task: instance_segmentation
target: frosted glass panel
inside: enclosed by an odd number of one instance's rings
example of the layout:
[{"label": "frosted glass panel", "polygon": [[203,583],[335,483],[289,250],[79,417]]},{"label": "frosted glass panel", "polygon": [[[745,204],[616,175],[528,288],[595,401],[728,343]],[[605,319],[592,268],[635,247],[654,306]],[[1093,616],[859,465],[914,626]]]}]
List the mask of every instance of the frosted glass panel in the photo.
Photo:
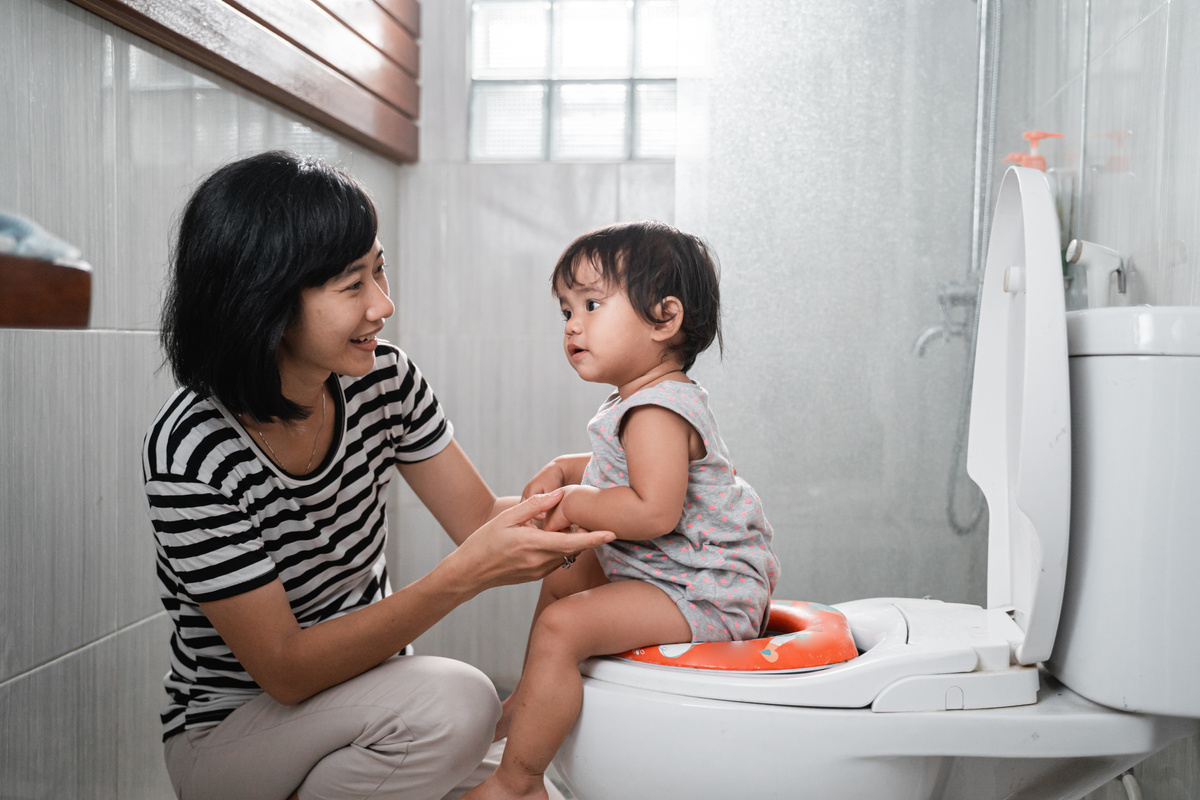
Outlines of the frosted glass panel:
[{"label": "frosted glass panel", "polygon": [[511,2],[475,3],[472,18],[472,69],[474,78],[499,79],[537,79],[547,77],[549,45],[549,3]]},{"label": "frosted glass panel", "polygon": [[544,159],[544,144],[545,86],[541,84],[475,84],[472,96],[471,119],[471,158],[480,160],[497,159]]},{"label": "frosted glass panel", "polygon": [[634,158],[673,158],[675,149],[676,89],[674,81],[665,83],[639,84],[635,86],[634,94],[636,127],[634,133]]},{"label": "frosted glass panel", "polygon": [[627,157],[626,123],[628,86],[623,83],[613,84],[568,84],[557,87],[557,101],[558,113],[554,120],[551,159],[619,159]]},{"label": "frosted glass panel", "polygon": [[554,20],[557,45],[555,59],[555,77],[564,79],[579,78],[628,78],[631,74],[631,43],[632,3],[609,0],[568,0],[555,5]]},{"label": "frosted glass panel", "polygon": [[635,77],[658,78],[674,78],[677,72],[678,50],[678,4],[676,0],[647,0],[636,5]]}]

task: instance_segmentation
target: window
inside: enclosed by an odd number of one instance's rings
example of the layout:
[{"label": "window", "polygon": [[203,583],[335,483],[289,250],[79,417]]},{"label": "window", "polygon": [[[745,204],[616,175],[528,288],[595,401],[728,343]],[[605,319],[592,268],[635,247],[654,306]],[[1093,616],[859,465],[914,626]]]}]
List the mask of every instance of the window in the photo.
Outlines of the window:
[{"label": "window", "polygon": [[475,0],[472,6],[470,156],[474,160],[609,160],[674,158],[676,85],[678,0]]}]

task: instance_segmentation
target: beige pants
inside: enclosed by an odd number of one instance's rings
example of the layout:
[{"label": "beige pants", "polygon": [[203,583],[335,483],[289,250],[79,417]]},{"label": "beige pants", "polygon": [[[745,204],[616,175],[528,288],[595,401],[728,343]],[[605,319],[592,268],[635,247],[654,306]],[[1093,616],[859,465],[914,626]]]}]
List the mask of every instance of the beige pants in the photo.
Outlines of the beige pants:
[{"label": "beige pants", "polygon": [[283,706],[264,694],[245,704],[216,726],[182,732],[165,743],[166,766],[176,793],[181,800],[284,800],[298,789],[300,800],[351,800],[355,798],[386,798],[390,800],[431,800],[456,798],[488,777],[498,764],[503,744],[490,744],[501,709],[494,687],[484,674],[461,662],[430,656],[394,657],[378,667],[292,707]]}]

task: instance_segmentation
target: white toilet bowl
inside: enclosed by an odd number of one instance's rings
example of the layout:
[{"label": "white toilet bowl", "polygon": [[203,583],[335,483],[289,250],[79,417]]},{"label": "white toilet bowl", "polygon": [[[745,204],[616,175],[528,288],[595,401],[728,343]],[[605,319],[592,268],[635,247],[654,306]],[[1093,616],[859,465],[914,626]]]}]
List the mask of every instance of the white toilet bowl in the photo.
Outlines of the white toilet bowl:
[{"label": "white toilet bowl", "polygon": [[[1035,705],[973,711],[878,713],[868,708],[839,709],[760,704],[673,695],[593,678],[585,681],[583,713],[554,764],[578,798],[634,798],[650,800],[739,800],[746,798],[793,800],[894,800],[1080,797],[1171,742],[1197,730],[1193,720],[1114,712],[1083,699],[1045,673]],[[655,667],[631,666],[645,673]]]},{"label": "white toilet bowl", "polygon": [[[1145,541],[1162,551],[1162,538],[1143,534],[1161,527],[1195,532],[1200,519],[1187,505],[1162,509],[1143,502],[1137,519],[1121,521],[1131,535],[1091,542],[1092,524],[1072,527],[1071,518],[1105,483],[1104,470],[1089,462],[1072,487],[1072,420],[1067,341],[1056,214],[1044,174],[1015,166],[1006,173],[996,208],[983,287],[967,469],[987,498],[989,509],[988,608],[915,599],[881,598],[841,603],[861,655],[820,671],[780,674],[681,669],[605,658],[585,662],[583,712],[554,763],[580,800],[635,798],[706,800],[761,798],[924,800],[928,798],[1078,798],[1176,739],[1200,732],[1200,688],[1195,681],[1140,679],[1127,664],[1114,679],[1100,655],[1119,630],[1123,647],[1170,654],[1169,668],[1148,673],[1200,675],[1200,647],[1163,648],[1162,636],[1200,642],[1200,626],[1195,617],[1170,632],[1121,617],[1119,606],[1102,610],[1113,624],[1099,631],[1094,606],[1108,586],[1079,576],[1124,571],[1107,567],[1135,563],[1143,574],[1121,584],[1123,593],[1154,595],[1155,602],[1183,609],[1200,607],[1200,581],[1188,577],[1200,560],[1197,536],[1164,554],[1138,552]],[[1200,308],[1162,327],[1164,336],[1197,340],[1183,345],[1187,377],[1139,394],[1139,404],[1179,406],[1178,397],[1200,397]],[[1184,436],[1200,450],[1200,424],[1141,407],[1121,410],[1171,427],[1164,438]],[[1080,439],[1108,436],[1109,421],[1088,412]],[[1162,480],[1193,487],[1200,475],[1178,475],[1178,464],[1164,464]],[[1069,547],[1089,554],[1067,581]],[[1054,649],[1066,590],[1066,636]],[[1048,660],[1058,675],[1104,706],[1083,697],[1046,670]],[[1109,696],[1137,696],[1138,703],[1114,703]],[[1158,469],[1158,462],[1136,464],[1141,473]],[[1137,691],[1123,691],[1114,681],[1137,683]],[[1089,356],[1073,343],[1072,356]],[[1142,334],[1155,327],[1142,319]]]}]

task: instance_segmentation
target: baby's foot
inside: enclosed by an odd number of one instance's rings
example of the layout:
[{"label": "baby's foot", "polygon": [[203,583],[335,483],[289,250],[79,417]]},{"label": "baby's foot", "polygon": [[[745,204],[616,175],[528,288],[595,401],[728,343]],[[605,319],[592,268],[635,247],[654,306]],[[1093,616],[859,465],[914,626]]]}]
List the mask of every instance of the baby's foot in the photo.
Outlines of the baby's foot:
[{"label": "baby's foot", "polygon": [[544,784],[542,777],[526,776],[532,779],[530,783],[520,786],[511,786],[497,774],[494,774],[485,781],[465,794],[461,800],[549,800],[549,796]]}]

